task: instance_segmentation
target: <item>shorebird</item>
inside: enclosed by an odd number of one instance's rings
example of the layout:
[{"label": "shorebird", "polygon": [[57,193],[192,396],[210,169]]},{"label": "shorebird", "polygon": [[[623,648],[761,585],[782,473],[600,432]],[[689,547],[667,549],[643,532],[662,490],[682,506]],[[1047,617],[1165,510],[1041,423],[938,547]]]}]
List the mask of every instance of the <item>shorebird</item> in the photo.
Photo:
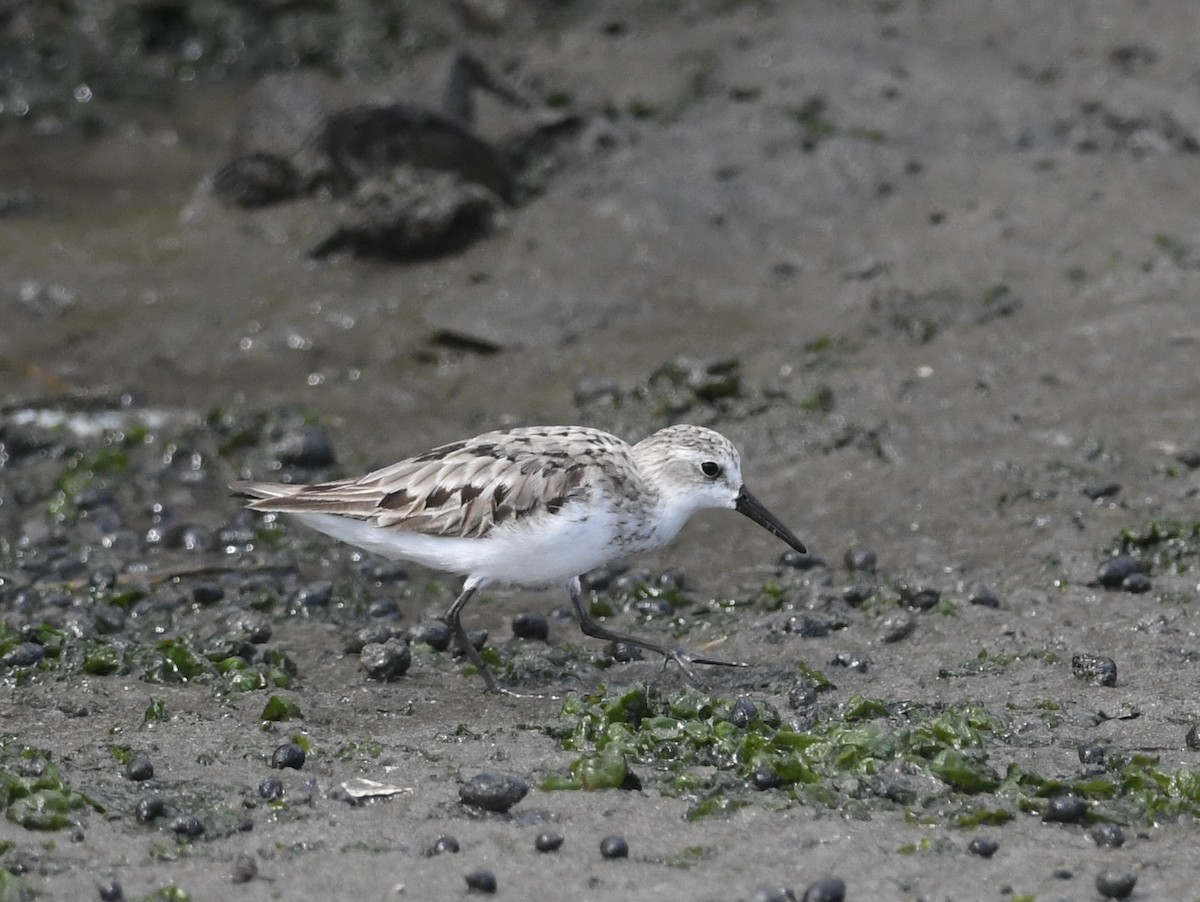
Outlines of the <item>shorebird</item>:
[{"label": "shorebird", "polygon": [[290,515],[322,533],[387,558],[407,560],[465,577],[462,591],[443,616],[460,647],[479,670],[490,691],[502,691],[461,625],[461,611],[477,590],[494,582],[530,587],[564,583],[584,634],[645,649],[671,659],[694,681],[690,664],[730,664],[610,630],[593,619],[582,599],[580,575],[621,557],[661,547],[671,541],[694,513],[707,509],[735,509],[803,554],[806,546],[744,487],[739,452],[727,438],[708,428],[678,424],[658,431],[633,446],[607,432],[579,426],[524,427],[491,432],[441,446],[358,478],[309,485],[239,482],[230,487],[250,499],[249,509]]}]

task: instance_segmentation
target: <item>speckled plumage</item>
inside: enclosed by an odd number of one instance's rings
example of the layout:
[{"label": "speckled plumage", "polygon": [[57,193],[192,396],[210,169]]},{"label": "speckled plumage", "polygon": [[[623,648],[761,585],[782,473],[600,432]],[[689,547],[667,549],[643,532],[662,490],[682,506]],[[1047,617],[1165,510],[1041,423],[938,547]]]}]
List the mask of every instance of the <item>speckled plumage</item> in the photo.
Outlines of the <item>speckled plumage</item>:
[{"label": "speckled plumage", "polygon": [[[436,448],[358,478],[304,486],[264,483],[238,483],[232,488],[254,499],[247,506],[255,510],[290,514],[317,530],[381,555],[413,561],[465,576],[464,591],[446,617],[459,634],[458,613],[475,590],[494,581],[533,586],[565,581],[586,633],[599,636],[605,630],[589,620],[579,600],[579,575],[614,559],[669,543],[692,514],[706,508],[736,508],[802,552],[804,545],[750,495],[742,484],[739,453],[728,439],[705,427],[679,425],[662,429],[633,446],[608,433],[578,426],[529,427],[491,432]],[[625,636],[617,638],[665,653],[687,667],[680,653]]]}]

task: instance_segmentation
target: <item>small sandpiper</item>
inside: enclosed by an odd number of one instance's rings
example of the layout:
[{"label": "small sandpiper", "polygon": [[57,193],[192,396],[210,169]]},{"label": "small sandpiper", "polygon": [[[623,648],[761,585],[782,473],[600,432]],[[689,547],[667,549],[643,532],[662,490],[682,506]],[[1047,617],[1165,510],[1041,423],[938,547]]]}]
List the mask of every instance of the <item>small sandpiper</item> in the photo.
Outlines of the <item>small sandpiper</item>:
[{"label": "small sandpiper", "polygon": [[709,428],[679,424],[659,430],[633,446],[601,430],[575,426],[526,427],[491,432],[441,446],[358,478],[310,485],[240,482],[230,488],[251,499],[249,509],[289,514],[322,533],[387,558],[408,560],[465,577],[464,588],[444,616],[460,648],[475,664],[491,691],[502,691],[461,625],[460,612],[477,590],[495,582],[531,587],[564,583],[585,635],[647,649],[674,661],[694,680],[690,664],[729,664],[609,630],[593,619],[582,599],[580,575],[621,557],[661,547],[673,539],[692,514],[705,509],[735,509],[803,554],[806,546],[747,490],[742,480],[740,454],[728,439]]}]

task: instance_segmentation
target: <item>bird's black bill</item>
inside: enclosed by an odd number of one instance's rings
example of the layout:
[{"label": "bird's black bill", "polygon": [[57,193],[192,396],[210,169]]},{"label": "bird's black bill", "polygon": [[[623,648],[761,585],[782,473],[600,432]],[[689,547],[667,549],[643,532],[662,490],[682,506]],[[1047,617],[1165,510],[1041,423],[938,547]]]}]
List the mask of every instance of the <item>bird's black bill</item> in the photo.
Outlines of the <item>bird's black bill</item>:
[{"label": "bird's black bill", "polygon": [[735,502],[735,509],[785,542],[791,547],[801,554],[807,554],[807,549],[803,542],[797,537],[785,526],[752,495],[743,486]]}]

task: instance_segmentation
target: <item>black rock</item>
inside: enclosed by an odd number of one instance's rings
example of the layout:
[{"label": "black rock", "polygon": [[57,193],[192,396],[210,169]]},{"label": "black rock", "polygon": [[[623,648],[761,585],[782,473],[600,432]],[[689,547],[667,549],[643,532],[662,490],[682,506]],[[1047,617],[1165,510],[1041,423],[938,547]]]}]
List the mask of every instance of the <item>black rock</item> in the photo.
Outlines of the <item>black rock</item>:
[{"label": "black rock", "polygon": [[97,885],[98,894],[102,902],[119,902],[124,898],[123,887],[115,877],[109,876],[101,879]]},{"label": "black rock", "polygon": [[1149,576],[1142,572],[1136,572],[1130,574],[1123,579],[1120,586],[1123,591],[1135,594],[1139,594],[1149,591],[1152,587],[1152,582]]},{"label": "black rock", "polygon": [[284,794],[284,784],[278,777],[267,777],[262,780],[258,786],[257,791],[260,798],[266,801],[274,801],[280,799]]},{"label": "black rock", "polygon": [[45,657],[45,650],[43,646],[32,642],[22,642],[10,649],[0,660],[4,666],[17,667],[31,666],[40,662]]},{"label": "black rock", "polygon": [[613,834],[608,836],[601,840],[600,847],[601,856],[606,859],[627,858],[629,851],[628,845],[623,836]]},{"label": "black rock", "polygon": [[1085,799],[1071,795],[1064,795],[1050,799],[1042,813],[1043,822],[1066,823],[1078,823],[1084,819],[1089,809],[1089,804]]},{"label": "black rock", "polygon": [[874,550],[862,547],[855,547],[847,550],[844,556],[844,562],[847,569],[852,572],[868,573],[875,574],[877,567],[877,556]]},{"label": "black rock", "polygon": [[757,769],[752,778],[752,782],[755,788],[763,791],[778,788],[784,784],[783,778],[775,771],[768,767],[764,766]]},{"label": "black rock", "polygon": [[161,798],[155,795],[150,795],[144,797],[137,802],[135,808],[135,817],[138,822],[144,824],[152,822],[166,813],[165,803]]},{"label": "black rock", "polygon": [[919,610],[928,610],[937,605],[940,600],[940,591],[930,588],[922,588],[914,589],[903,585],[900,589],[901,601],[911,608]]},{"label": "black rock", "polygon": [[302,180],[299,171],[287,158],[276,154],[264,152],[253,152],[233,159],[222,166],[213,176],[212,185],[214,193],[225,202],[244,209],[259,207],[290,199],[300,193]]},{"label": "black rock", "polygon": [[443,835],[434,841],[429,851],[429,855],[452,854],[460,852],[460,845],[457,839],[450,835]]},{"label": "black rock", "polygon": [[684,570],[679,567],[673,567],[663,571],[658,576],[655,582],[658,587],[669,590],[674,590],[679,591],[685,589],[686,579],[686,575]]},{"label": "black rock", "polygon": [[170,823],[170,830],[178,835],[193,838],[203,835],[206,830],[205,826],[201,819],[194,815],[188,814],[177,817]]},{"label": "black rock", "polygon": [[824,559],[810,553],[801,553],[792,549],[788,549],[781,554],[777,563],[781,569],[807,570],[826,565]]},{"label": "black rock", "polygon": [[844,902],[845,896],[845,883],[840,877],[830,876],[820,879],[809,885],[803,894],[802,902]]},{"label": "black rock", "polygon": [[404,675],[409,668],[412,660],[411,651],[407,643],[399,638],[392,638],[381,644],[372,643],[365,645],[360,653],[360,665],[366,672],[370,679],[381,681],[391,681]]},{"label": "black rock", "polygon": [[140,782],[151,779],[154,775],[154,768],[149,758],[144,755],[137,755],[130,760],[125,769],[125,775],[128,780]]},{"label": "black rock", "polygon": [[560,834],[554,833],[544,832],[539,834],[535,839],[535,849],[539,852],[554,852],[563,846],[564,839]]},{"label": "black rock", "polygon": [[884,619],[880,637],[883,642],[891,644],[902,641],[913,634],[917,626],[917,618],[912,612],[902,611]]},{"label": "black rock", "polygon": [[857,607],[872,597],[874,593],[874,588],[870,583],[864,582],[857,582],[844,588],[842,592],[842,598],[847,604]]},{"label": "black rock", "polygon": [[819,638],[829,635],[831,630],[827,623],[807,615],[794,615],[787,620],[784,625],[784,631],[797,635],[803,638]]},{"label": "black rock", "polygon": [[1000,605],[999,599],[990,588],[983,586],[976,586],[972,590],[967,601],[971,604],[991,608],[998,608]]},{"label": "black rock", "polygon": [[1124,845],[1125,837],[1122,829],[1118,824],[1106,823],[1095,825],[1088,833],[1097,845],[1110,848],[1118,848]]},{"label": "black rock", "polygon": [[738,727],[743,729],[749,727],[759,716],[758,706],[748,697],[742,696],[735,701],[730,710],[729,721]]},{"label": "black rock", "polygon": [[763,884],[756,888],[751,898],[750,902],[796,902],[795,897],[791,890],[785,888]]},{"label": "black rock", "polygon": [[1178,454],[1176,459],[1192,470],[1200,467],[1200,448],[1196,449],[1188,449],[1183,451]]},{"label": "black rock", "polygon": [[1096,685],[1111,687],[1117,685],[1117,666],[1113,660],[1106,656],[1099,656],[1087,654],[1077,654],[1072,657],[1072,671],[1075,677]]},{"label": "black rock", "polygon": [[336,460],[333,444],[329,437],[319,426],[302,426],[287,433],[274,447],[274,454],[280,464],[309,469],[330,467]]},{"label": "black rock", "polygon": [[1188,748],[1193,751],[1200,751],[1200,725],[1193,724],[1188,730],[1185,737],[1185,742]]},{"label": "black rock", "polygon": [[999,848],[998,842],[990,837],[975,837],[969,843],[967,847],[968,852],[986,859],[991,858]]},{"label": "black rock", "polygon": [[612,660],[621,663],[628,663],[643,660],[643,656],[642,651],[639,647],[623,641],[612,641],[607,648],[608,653]]},{"label": "black rock", "polygon": [[489,637],[488,630],[482,629],[467,630],[467,639],[476,650],[482,650],[485,646]]},{"label": "black rock", "polygon": [[525,797],[528,791],[528,784],[522,779],[508,775],[483,773],[475,776],[460,787],[460,799],[465,804],[492,812],[501,813],[506,812]]},{"label": "black rock", "polygon": [[95,589],[103,591],[111,590],[116,586],[118,579],[118,574],[114,567],[107,565],[102,565],[91,572],[89,578],[90,585]]},{"label": "black rock", "polygon": [[1137,879],[1136,875],[1130,871],[1113,869],[1104,869],[1097,874],[1095,883],[1098,892],[1106,898],[1125,899],[1132,893],[1136,885]]},{"label": "black rock", "polygon": [[373,600],[368,609],[368,615],[373,618],[378,619],[394,619],[398,617],[399,613],[399,606],[396,600],[391,597],[383,597]]},{"label": "black rock", "polygon": [[246,854],[239,854],[235,860],[231,872],[231,881],[236,884],[248,883],[257,877],[258,873],[258,868],[256,860],[253,856]]},{"label": "black rock", "polygon": [[669,618],[673,616],[675,611],[674,606],[668,599],[661,598],[648,598],[639,600],[634,603],[633,608],[640,614],[649,618]]},{"label": "black rock", "polygon": [[369,644],[382,644],[393,638],[397,638],[400,634],[397,628],[392,624],[373,622],[356,630],[354,634],[343,644],[343,651],[348,654],[358,654]]},{"label": "black rock", "polygon": [[545,616],[538,612],[520,612],[512,618],[512,630],[515,637],[521,639],[541,641],[547,641],[549,634],[549,625]]},{"label": "black rock", "polygon": [[808,708],[816,704],[818,697],[817,689],[807,682],[798,682],[789,688],[787,696],[788,705],[793,709]]},{"label": "black rock", "polygon": [[296,602],[299,606],[307,608],[322,608],[328,606],[332,598],[334,588],[332,582],[326,581],[317,581],[299,589],[296,596]]},{"label": "black rock", "polygon": [[1101,563],[1097,571],[1097,578],[1101,586],[1108,588],[1119,588],[1127,577],[1134,573],[1138,573],[1142,571],[1140,562],[1128,555],[1116,555]]},{"label": "black rock", "polygon": [[1120,493],[1122,487],[1116,483],[1102,483],[1090,482],[1083,485],[1081,489],[1082,493],[1091,500],[1096,500],[1114,496]]},{"label": "black rock", "polygon": [[237,611],[228,621],[228,627],[232,633],[239,634],[252,644],[261,645],[269,641],[273,632],[273,628],[270,618],[261,612],[253,610]]},{"label": "black rock", "polygon": [[270,766],[277,769],[289,768],[298,770],[303,767],[306,758],[304,750],[297,744],[292,742],[282,744],[275,749],[271,757]]},{"label": "black rock", "polygon": [[437,651],[445,651],[449,646],[452,636],[451,628],[443,621],[437,619],[416,624],[407,631],[408,640],[414,644],[425,644]]},{"label": "black rock", "polygon": [[465,878],[469,891],[491,894],[495,893],[497,889],[497,883],[495,875],[492,871],[485,869],[477,869],[467,874]]},{"label": "black rock", "polygon": [[193,599],[197,604],[204,605],[210,605],[222,600],[225,595],[224,589],[216,582],[207,581],[194,584],[192,588],[192,595]]},{"label": "black rock", "polygon": [[1105,750],[1103,746],[1097,743],[1089,743],[1078,747],[1078,757],[1081,764],[1088,765],[1099,765],[1104,763],[1105,755]]}]

